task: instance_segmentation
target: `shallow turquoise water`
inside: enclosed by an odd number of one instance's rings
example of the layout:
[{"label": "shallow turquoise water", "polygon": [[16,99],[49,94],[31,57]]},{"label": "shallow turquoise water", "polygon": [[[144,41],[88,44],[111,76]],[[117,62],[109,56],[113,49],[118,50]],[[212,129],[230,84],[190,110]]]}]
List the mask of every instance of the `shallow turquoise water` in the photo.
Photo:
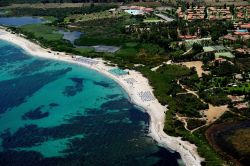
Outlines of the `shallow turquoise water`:
[{"label": "shallow turquoise water", "polygon": [[94,71],[76,65],[29,56],[20,48],[4,41],[0,41],[0,146],[0,166],[35,166],[44,165],[48,166],[63,165],[67,166],[98,165],[178,165],[177,161],[181,157],[176,153],[172,153],[162,148],[158,147],[152,139],[147,136],[148,130],[149,116],[138,109],[130,102],[127,94],[123,91],[119,85],[112,80]]}]

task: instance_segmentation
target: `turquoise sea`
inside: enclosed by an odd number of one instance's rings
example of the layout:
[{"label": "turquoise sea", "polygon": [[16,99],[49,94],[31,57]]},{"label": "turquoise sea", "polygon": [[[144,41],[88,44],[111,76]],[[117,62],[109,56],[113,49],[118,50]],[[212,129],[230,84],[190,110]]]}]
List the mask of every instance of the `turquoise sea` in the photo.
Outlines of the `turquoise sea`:
[{"label": "turquoise sea", "polygon": [[108,166],[125,165],[136,166],[158,165],[177,166],[181,156],[178,153],[172,152],[160,147],[148,135],[149,116],[131,103],[128,96],[116,82],[95,71],[72,64],[30,56],[20,48],[7,42],[0,40],[0,166]]}]

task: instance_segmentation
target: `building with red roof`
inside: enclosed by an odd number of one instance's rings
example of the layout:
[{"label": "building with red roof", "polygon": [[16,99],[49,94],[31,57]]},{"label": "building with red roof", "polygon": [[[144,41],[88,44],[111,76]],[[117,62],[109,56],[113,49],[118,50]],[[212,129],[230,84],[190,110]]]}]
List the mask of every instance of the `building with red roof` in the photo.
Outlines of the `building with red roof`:
[{"label": "building with red roof", "polygon": [[240,25],[240,28],[245,29],[250,29],[250,23],[246,23],[248,24],[244,24]]}]

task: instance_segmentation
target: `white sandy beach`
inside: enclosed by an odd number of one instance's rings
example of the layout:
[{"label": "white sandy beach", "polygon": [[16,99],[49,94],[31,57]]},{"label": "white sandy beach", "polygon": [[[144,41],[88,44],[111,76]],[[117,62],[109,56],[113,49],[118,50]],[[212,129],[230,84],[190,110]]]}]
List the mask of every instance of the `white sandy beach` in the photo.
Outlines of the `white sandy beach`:
[{"label": "white sandy beach", "polygon": [[[75,61],[72,55],[67,55],[64,53],[59,52],[55,52],[45,49],[34,43],[26,39],[19,36],[6,31],[3,27],[0,31],[0,39],[13,43],[23,48],[27,52],[32,55],[57,60],[65,61],[71,63],[75,63],[89,68],[97,71],[111,78],[121,85],[126,91],[129,95],[133,103],[143,108],[150,116],[150,133],[149,135],[159,143],[159,145],[180,153],[182,159],[187,166],[197,166],[201,165],[200,162],[204,160],[198,155],[196,146],[186,141],[182,141],[180,137],[175,137],[169,136],[163,131],[164,125],[164,121],[166,108],[159,103],[157,99],[152,101],[143,101],[141,97],[138,94],[141,92],[150,91],[153,95],[153,88],[149,85],[148,80],[144,77],[140,73],[136,71],[130,70],[128,75],[120,76],[115,76],[107,71],[115,67],[105,65],[103,60],[99,59],[95,59],[98,63],[94,65],[89,64]],[[130,85],[125,79],[132,79],[137,81]]]}]

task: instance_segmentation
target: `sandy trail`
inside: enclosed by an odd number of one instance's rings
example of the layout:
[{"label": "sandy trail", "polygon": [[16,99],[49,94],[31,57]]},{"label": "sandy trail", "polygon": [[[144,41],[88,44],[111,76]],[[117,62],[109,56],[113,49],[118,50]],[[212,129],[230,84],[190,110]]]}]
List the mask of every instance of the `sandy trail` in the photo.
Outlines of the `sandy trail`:
[{"label": "sandy trail", "polygon": [[192,61],[188,62],[185,62],[179,63],[189,68],[194,67],[196,68],[197,73],[199,77],[202,77],[202,73],[205,73],[202,68],[203,63],[200,61]]}]

